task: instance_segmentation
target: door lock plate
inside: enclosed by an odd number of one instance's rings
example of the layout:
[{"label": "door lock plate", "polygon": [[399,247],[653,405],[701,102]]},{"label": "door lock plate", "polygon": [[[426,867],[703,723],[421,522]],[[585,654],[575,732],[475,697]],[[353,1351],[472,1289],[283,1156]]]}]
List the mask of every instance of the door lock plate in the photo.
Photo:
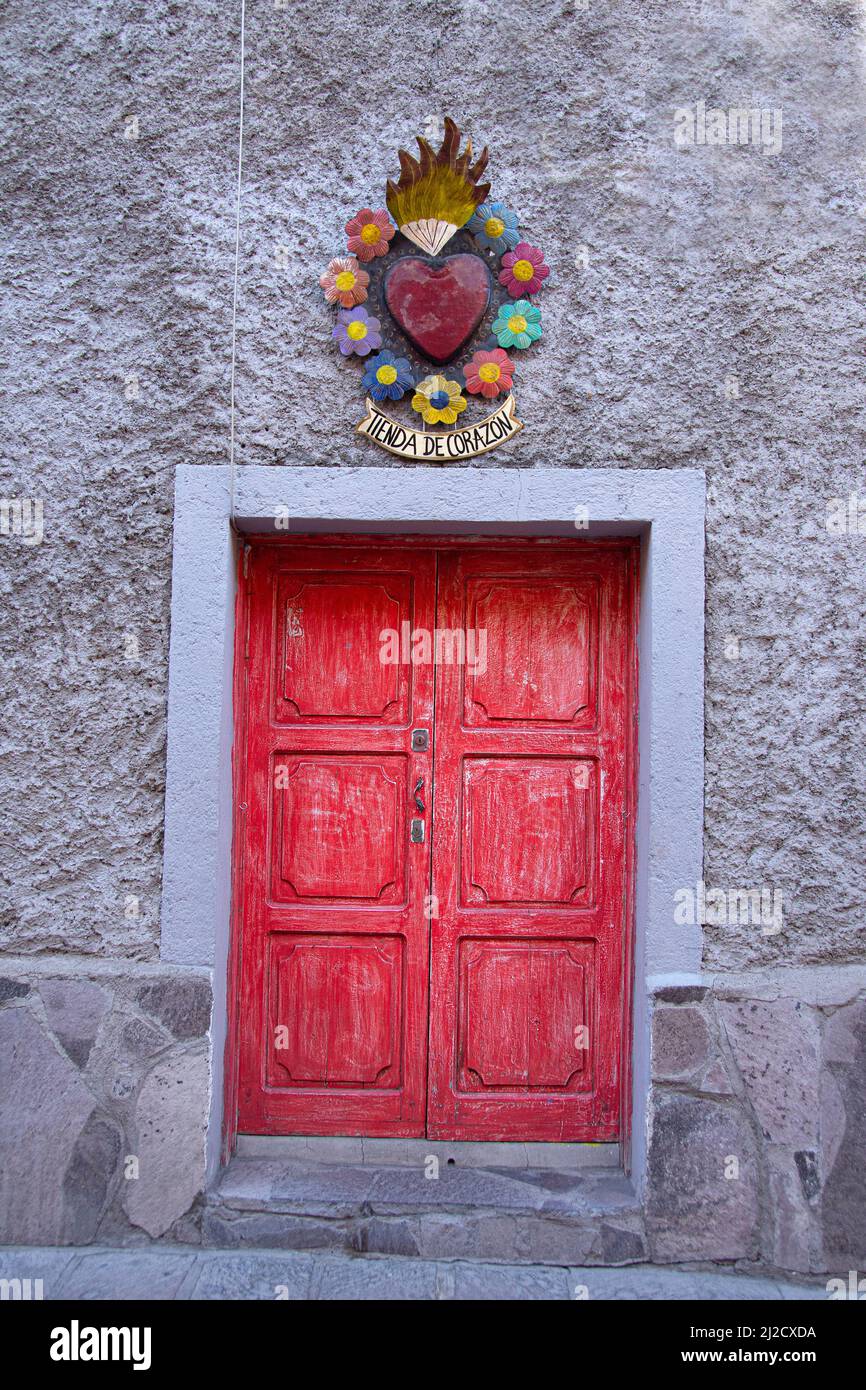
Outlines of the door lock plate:
[{"label": "door lock plate", "polygon": [[425,833],[425,823],[423,819],[419,818],[411,818],[410,839],[411,843],[416,844],[424,843]]},{"label": "door lock plate", "polygon": [[411,747],[412,751],[426,751],[429,747],[429,731],[426,729],[419,728],[412,730],[411,738]]}]

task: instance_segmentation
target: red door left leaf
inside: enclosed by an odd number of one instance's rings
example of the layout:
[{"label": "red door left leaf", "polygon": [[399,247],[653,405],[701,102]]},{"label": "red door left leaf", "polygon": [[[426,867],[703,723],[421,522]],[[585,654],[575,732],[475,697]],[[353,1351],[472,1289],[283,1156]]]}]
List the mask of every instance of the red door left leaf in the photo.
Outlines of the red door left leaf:
[{"label": "red door left leaf", "polygon": [[241,1132],[416,1136],[424,1134],[427,1059],[429,834],[413,844],[410,829],[419,816],[413,790],[431,784],[432,749],[412,749],[412,729],[433,724],[433,667],[392,660],[399,643],[382,636],[434,625],[435,555],[430,551],[311,545],[253,546],[249,577],[248,733],[244,796],[248,809],[244,861],[238,1126]]}]

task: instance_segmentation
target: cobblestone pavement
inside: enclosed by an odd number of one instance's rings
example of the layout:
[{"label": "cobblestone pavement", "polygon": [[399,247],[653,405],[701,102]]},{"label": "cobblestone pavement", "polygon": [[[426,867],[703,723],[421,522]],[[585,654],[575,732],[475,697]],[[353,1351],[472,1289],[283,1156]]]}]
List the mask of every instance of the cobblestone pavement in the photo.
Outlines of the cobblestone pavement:
[{"label": "cobblestone pavement", "polygon": [[[612,1300],[790,1300],[827,1298],[825,1277],[801,1284],[745,1274],[643,1265],[623,1268],[579,1268],[431,1261],[401,1257],[352,1256],[271,1250],[239,1251],[151,1248],[134,1249],[1,1247],[0,1280],[30,1280],[30,1297],[39,1292],[33,1281],[41,1279],[44,1299],[253,1300],[277,1299],[304,1300],[560,1300],[580,1298]],[[15,1285],[4,1287],[6,1298],[17,1295]]]}]

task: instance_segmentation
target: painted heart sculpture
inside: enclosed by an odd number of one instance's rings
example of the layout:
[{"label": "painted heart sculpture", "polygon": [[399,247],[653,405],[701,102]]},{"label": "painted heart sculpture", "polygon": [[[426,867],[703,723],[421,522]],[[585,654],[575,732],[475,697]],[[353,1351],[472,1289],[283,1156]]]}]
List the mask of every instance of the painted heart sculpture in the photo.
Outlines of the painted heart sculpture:
[{"label": "painted heart sculpture", "polygon": [[442,258],[403,256],[388,270],[384,284],[385,303],[394,321],[419,352],[433,364],[442,365],[450,361],[474,334],[489,304],[491,287],[489,271],[484,261],[474,254],[461,253]]}]

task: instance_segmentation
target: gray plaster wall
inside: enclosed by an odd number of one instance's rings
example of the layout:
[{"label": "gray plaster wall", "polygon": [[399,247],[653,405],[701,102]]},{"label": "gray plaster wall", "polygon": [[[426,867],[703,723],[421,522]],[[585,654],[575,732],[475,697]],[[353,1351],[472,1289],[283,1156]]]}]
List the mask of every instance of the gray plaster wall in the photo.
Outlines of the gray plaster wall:
[{"label": "gray plaster wall", "polygon": [[[0,497],[44,500],[44,542],[30,547],[14,536],[0,536],[3,639],[3,722],[0,943],[7,952],[63,952],[149,960],[158,952],[173,481],[179,460],[224,460],[228,425],[229,327],[233,270],[239,11],[235,4],[102,3],[43,0],[37,7],[12,0],[0,19],[4,132],[0,168],[3,269],[0,351],[6,387],[0,455]],[[138,139],[123,138],[137,114]]]},{"label": "gray plaster wall", "polygon": [[[237,364],[237,463],[389,464],[389,456],[353,434],[360,403],[356,380],[328,343],[329,317],[315,282],[322,265],[341,248],[344,217],[368,201],[378,206],[399,145],[448,111],[490,150],[495,192],[517,208],[556,270],[544,295],[545,342],[519,377],[520,437],[477,467],[706,467],[708,477],[705,881],[724,888],[768,887],[784,894],[785,931],[769,935],[749,924],[707,926],[705,962],[716,969],[863,960],[862,613],[866,536],[826,532],[827,499],[857,493],[864,455],[862,286],[864,258],[863,12],[849,3],[550,3],[340,4],[249,0],[246,18],[246,90]],[[5,637],[1,943],[5,950],[152,959],[158,951],[172,486],[177,463],[227,461],[239,64],[239,3],[10,3],[3,11],[2,55],[7,136],[2,153],[4,318],[0,351],[8,376],[0,496],[44,499],[43,544],[0,535]],[[703,101],[721,107],[743,104],[782,110],[782,149],[674,147],[673,109]]]}]

